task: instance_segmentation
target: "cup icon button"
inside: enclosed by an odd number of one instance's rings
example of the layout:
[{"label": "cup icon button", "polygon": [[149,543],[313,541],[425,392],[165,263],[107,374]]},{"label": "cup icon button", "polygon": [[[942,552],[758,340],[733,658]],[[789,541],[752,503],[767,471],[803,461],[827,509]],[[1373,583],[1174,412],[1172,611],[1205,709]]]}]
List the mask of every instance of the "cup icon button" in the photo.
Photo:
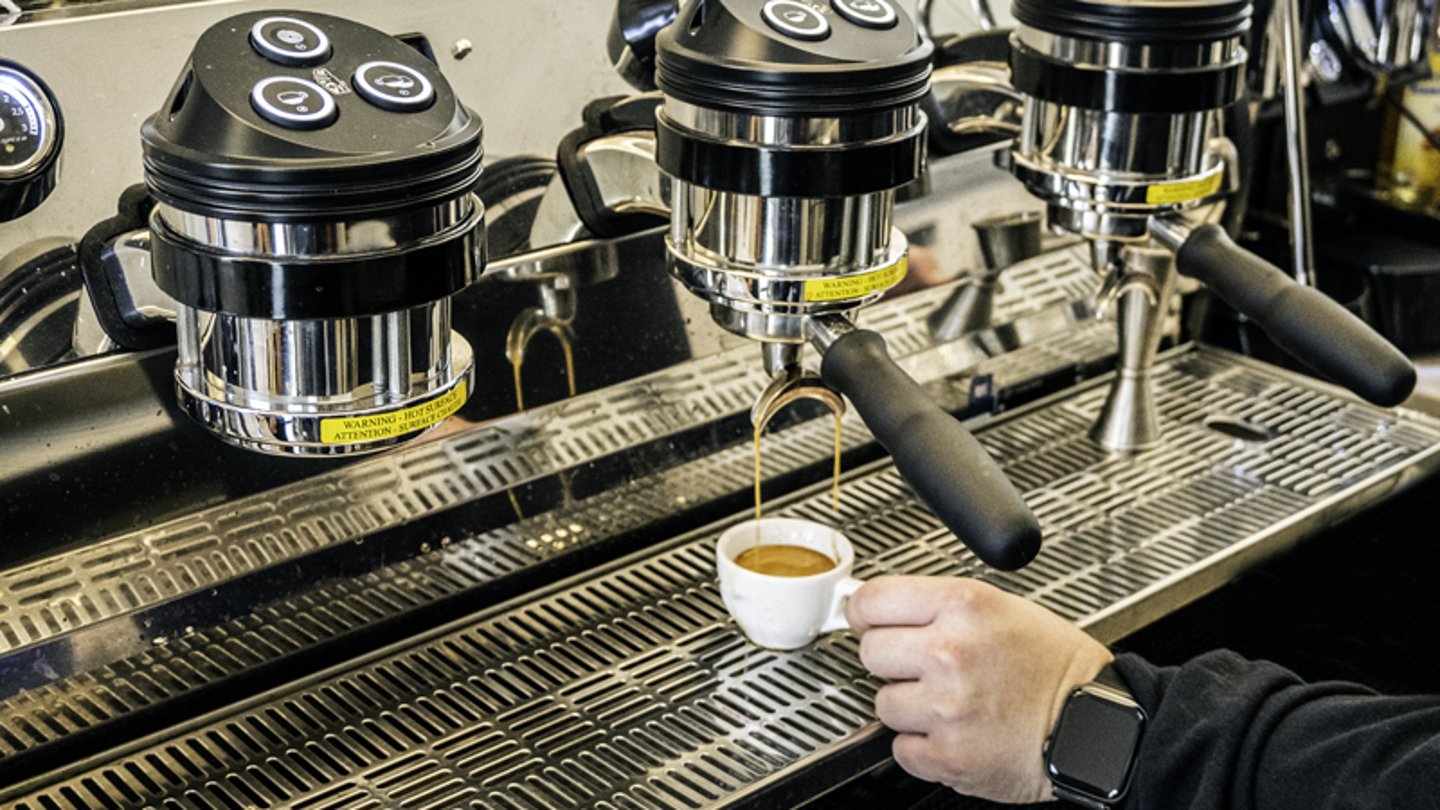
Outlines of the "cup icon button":
[{"label": "cup icon button", "polygon": [[802,40],[815,41],[826,39],[830,32],[830,24],[823,14],[815,8],[799,0],[771,0],[762,7],[762,17],[769,26],[791,38]]},{"label": "cup icon button", "polygon": [[295,77],[275,76],[263,80],[255,85],[251,93],[252,107],[265,119],[290,129],[317,129],[327,126],[336,119],[338,111],[333,97],[321,87],[313,82]]}]

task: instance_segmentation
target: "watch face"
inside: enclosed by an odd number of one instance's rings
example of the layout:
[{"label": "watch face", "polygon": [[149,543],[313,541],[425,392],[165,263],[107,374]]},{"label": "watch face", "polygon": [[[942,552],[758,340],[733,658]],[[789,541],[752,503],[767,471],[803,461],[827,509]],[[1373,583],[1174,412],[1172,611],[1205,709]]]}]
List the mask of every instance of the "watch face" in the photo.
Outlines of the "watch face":
[{"label": "watch face", "polygon": [[1136,707],[1123,705],[1080,690],[1065,705],[1047,751],[1046,763],[1051,779],[1061,785],[1099,799],[1116,799],[1124,794],[1144,721],[1144,713]]}]

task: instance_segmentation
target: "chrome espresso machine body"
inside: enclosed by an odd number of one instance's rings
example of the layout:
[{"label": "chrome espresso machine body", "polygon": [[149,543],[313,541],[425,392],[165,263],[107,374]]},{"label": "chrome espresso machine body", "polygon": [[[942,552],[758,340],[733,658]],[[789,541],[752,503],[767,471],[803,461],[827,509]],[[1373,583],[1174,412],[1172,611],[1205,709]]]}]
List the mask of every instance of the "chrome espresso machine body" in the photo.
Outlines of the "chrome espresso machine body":
[{"label": "chrome espresso machine body", "polygon": [[207,31],[164,106],[143,127],[147,184],[156,201],[149,228],[155,281],[176,303],[179,406],[226,442],[274,454],[327,455],[379,450],[415,437],[460,409],[473,387],[471,349],[451,328],[450,297],[478,279],[484,265],[484,207],[472,191],[481,172],[481,121],[460,103],[433,63],[397,39],[328,15],[263,16],[254,12]]},{"label": "chrome espresso machine body", "polygon": [[888,356],[882,336],[856,328],[853,315],[902,280],[907,270],[907,240],[892,224],[896,190],[921,176],[927,123],[918,106],[929,87],[931,49],[907,14],[891,3],[835,1],[829,14],[807,3],[712,1],[686,4],[656,39],[655,81],[664,98],[657,116],[656,163],[671,180],[670,231],[666,238],[667,261],[679,282],[710,303],[711,315],[725,329],[761,343],[772,398],[805,383],[801,354],[807,342],[821,354],[820,381],[849,398],[916,492],[985,562],[1007,570],[1026,565],[1039,552],[1040,527],[986,451]]},{"label": "chrome espresso machine body", "polygon": [[[622,0],[613,5],[545,0],[226,2],[18,0],[24,12],[0,28],[0,94],[34,86],[0,131],[26,158],[0,164],[0,221],[0,805],[26,810],[108,807],[769,807],[879,795],[903,808],[929,789],[897,778],[854,634],[835,632],[791,653],[759,649],[729,619],[716,583],[715,537],[753,514],[759,477],[767,516],[815,520],[842,530],[855,549],[855,575],[970,576],[1033,600],[1111,643],[1153,624],[1167,637],[1176,613],[1287,551],[1343,546],[1347,577],[1397,557],[1367,527],[1390,524],[1389,506],[1433,494],[1440,455],[1440,408],[1423,399],[1384,409],[1313,378],[1198,342],[1158,352],[1159,307],[1190,271],[1270,326],[1315,313],[1292,286],[1194,223],[1236,186],[1222,118],[1258,24],[1238,2],[1021,2],[1013,87],[1004,54],[986,50],[986,103],[1005,112],[1006,137],[948,154],[943,135],[980,133],[938,97],[965,77],[943,62],[951,47],[893,0]],[[1154,407],[1152,438],[1100,433],[1116,392]],[[1214,84],[1180,109],[1136,108],[1168,81]],[[1222,610],[1203,617],[1217,638],[1290,612],[1265,607],[1236,621]],[[922,4],[936,25],[1002,45],[947,4]],[[1346,370],[1374,346],[1364,332],[1335,339]],[[1107,290],[1091,259],[1117,272]]]},{"label": "chrome espresso machine body", "polygon": [[[889,357],[882,335],[856,327],[856,315],[906,278],[908,243],[893,221],[897,189],[920,180],[928,125],[919,105],[929,91],[932,50],[908,15],[895,4],[837,2],[827,10],[803,3],[717,0],[683,5],[620,5],[610,41],[612,62],[639,88],[658,87],[658,96],[601,101],[597,117],[612,123],[578,130],[560,145],[561,176],[541,203],[531,243],[542,244],[579,231],[606,233],[654,223],[654,215],[667,214],[666,262],[676,280],[706,303],[715,324],[761,345],[760,361],[770,381],[751,411],[758,435],[780,408],[799,399],[817,399],[840,411],[846,396],[923,500],[987,563],[1006,570],[1022,567],[1039,551],[1040,528],[984,448]],[[803,365],[807,345],[820,355],[819,375]]]},{"label": "chrome espresso machine body", "polygon": [[[1326,377],[1383,406],[1399,405],[1415,388],[1415,369],[1404,355],[1327,295],[1295,282],[1275,266],[1236,246],[1219,225],[1193,223],[1188,216],[1238,191],[1238,155],[1224,131],[1225,114],[1244,94],[1252,7],[1248,1],[1221,0],[1179,3],[1134,3],[1105,0],[1017,0],[1014,9],[1017,25],[1009,40],[1010,85],[1022,109],[1016,137],[1006,159],[1011,172],[1046,206],[1051,227],[1082,236],[1089,244],[1095,269],[1106,277],[1101,308],[1115,302],[1120,332],[1120,367],[1109,399],[1091,434],[1099,445],[1122,452],[1155,445],[1161,438],[1150,382],[1150,364],[1174,287],[1173,271],[1203,282],[1214,295],[1260,327],[1282,349]],[[988,91],[994,75],[963,64],[955,72]],[[1174,255],[1174,266],[1144,248],[1151,241]]]}]

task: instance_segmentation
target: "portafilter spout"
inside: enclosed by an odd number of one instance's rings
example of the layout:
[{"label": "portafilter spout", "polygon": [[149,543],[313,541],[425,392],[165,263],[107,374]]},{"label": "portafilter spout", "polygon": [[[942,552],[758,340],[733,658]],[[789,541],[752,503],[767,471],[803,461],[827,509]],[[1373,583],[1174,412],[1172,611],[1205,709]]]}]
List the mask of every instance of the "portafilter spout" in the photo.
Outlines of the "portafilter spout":
[{"label": "portafilter spout", "polygon": [[969,333],[990,328],[1000,275],[1004,269],[1019,262],[1040,255],[1042,215],[1037,211],[1026,211],[987,218],[973,223],[972,227],[979,241],[984,268],[961,285],[926,319],[932,336],[938,341],[949,341]]},{"label": "portafilter spout", "polygon": [[834,0],[825,8],[794,0],[691,0],[657,38],[655,83],[664,97],[657,114],[656,160],[671,180],[671,218],[666,243],[670,270],[683,285],[708,301],[717,324],[763,344],[768,371],[799,382],[805,345],[820,352],[819,380],[847,397],[922,500],[986,563],[1002,569],[1020,568],[1039,552],[1040,527],[1011,483],[974,437],[893,362],[878,334],[857,328],[852,318],[905,276],[907,243],[893,223],[895,190],[921,175],[927,121],[918,106],[928,91],[932,47],[894,0]]},{"label": "portafilter spout", "polygon": [[1120,452],[1142,449],[1154,445],[1160,438],[1159,418],[1151,382],[1151,375],[1166,316],[1175,288],[1174,258],[1168,250],[1131,246],[1124,249],[1106,284],[1101,303],[1102,308],[1115,307],[1118,330],[1118,346],[1116,376],[1097,421],[1090,431],[1091,440],[1110,450]]}]

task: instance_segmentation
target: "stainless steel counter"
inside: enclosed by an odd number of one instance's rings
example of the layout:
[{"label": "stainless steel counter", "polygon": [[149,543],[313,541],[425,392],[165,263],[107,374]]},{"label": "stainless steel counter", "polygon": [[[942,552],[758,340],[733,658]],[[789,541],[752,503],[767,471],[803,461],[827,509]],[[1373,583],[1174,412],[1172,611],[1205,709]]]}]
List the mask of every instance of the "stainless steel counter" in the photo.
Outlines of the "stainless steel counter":
[{"label": "stainless steel counter", "polygon": [[[817,779],[817,770],[885,755],[869,706],[876,684],[858,665],[854,638],[836,634],[799,653],[776,654],[749,647],[727,620],[713,586],[713,525],[326,672],[98,759],[14,802],[17,808],[118,805],[354,807],[368,806],[689,807],[768,801],[793,778]],[[1106,391],[1102,380],[995,419],[981,434],[1047,527],[1048,546],[1034,565],[1014,575],[984,571],[914,498],[886,461],[853,471],[844,484],[841,513],[832,515],[823,484],[790,499],[778,510],[842,526],[860,551],[862,577],[888,572],[978,576],[1041,602],[1108,641],[1204,594],[1242,570],[1431,472],[1440,461],[1440,422],[1415,412],[1372,409],[1317,383],[1222,352],[1190,347],[1171,354],[1158,371],[1165,446],[1133,456],[1106,456],[1083,437]],[[123,687],[100,679],[65,702],[47,701],[49,723],[73,722]],[[196,643],[173,652],[161,672],[184,679]],[[45,725],[34,706],[2,723],[8,734]],[[279,626],[297,634],[309,626],[292,616],[274,615]],[[791,429],[795,440],[824,427],[812,421]],[[1260,432],[1250,439],[1235,437],[1237,421]]]}]

